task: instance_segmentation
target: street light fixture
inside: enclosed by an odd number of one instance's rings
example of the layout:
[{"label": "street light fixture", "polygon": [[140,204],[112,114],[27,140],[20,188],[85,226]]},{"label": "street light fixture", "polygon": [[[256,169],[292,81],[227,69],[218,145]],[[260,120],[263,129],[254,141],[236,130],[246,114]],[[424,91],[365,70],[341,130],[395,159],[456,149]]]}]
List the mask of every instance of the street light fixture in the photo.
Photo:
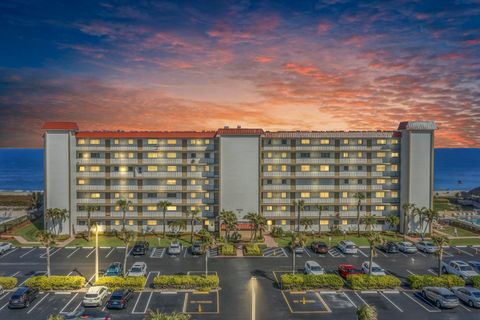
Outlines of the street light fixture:
[{"label": "street light fixture", "polygon": [[99,275],[99,247],[98,238],[99,228],[98,224],[95,224],[95,281],[98,281]]}]

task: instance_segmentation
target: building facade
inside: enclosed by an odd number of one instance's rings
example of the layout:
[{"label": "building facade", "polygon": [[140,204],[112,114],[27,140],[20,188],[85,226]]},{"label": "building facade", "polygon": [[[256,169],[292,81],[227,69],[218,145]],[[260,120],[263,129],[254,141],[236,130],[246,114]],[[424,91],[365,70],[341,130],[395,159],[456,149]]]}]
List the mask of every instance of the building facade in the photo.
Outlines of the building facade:
[{"label": "building facade", "polygon": [[[69,212],[69,219],[54,223],[62,233],[74,233],[86,230],[88,211],[91,219],[107,231],[122,228],[123,210],[116,202],[121,198],[129,202],[125,212],[127,229],[142,232],[158,231],[171,221],[188,218],[188,213],[198,208],[202,220],[196,228],[206,227],[211,230],[219,227],[216,218],[221,209],[236,212],[241,227],[248,228],[248,223],[243,217],[250,212],[260,212],[267,220],[268,229],[277,226],[292,231],[296,225],[297,207],[293,204],[303,199],[304,207],[300,216],[312,218],[313,224],[309,230],[331,230],[335,228],[347,231],[356,229],[357,204],[356,193],[362,193],[365,197],[361,202],[361,216],[375,215],[377,222],[375,230],[388,229],[384,219],[390,215],[398,215],[403,222],[402,203],[413,203],[420,207],[431,207],[433,194],[433,161],[434,123],[426,121],[402,122],[395,131],[373,131],[325,132],[319,131],[271,132],[260,129],[224,128],[216,131],[144,132],[112,131],[80,131],[76,123],[66,122],[48,122],[44,124],[45,172],[45,208],[66,208]],[[168,201],[164,222],[161,201]],[[410,229],[416,230],[419,222],[412,219]]]}]

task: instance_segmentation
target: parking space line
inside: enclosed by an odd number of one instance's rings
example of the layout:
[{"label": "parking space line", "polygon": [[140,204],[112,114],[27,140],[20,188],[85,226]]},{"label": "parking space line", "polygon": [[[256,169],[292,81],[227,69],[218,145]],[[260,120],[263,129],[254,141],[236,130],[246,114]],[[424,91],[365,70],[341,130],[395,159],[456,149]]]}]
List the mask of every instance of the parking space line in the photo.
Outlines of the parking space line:
[{"label": "parking space line", "polygon": [[307,248],[304,248],[304,252],[306,252],[309,257],[311,257],[310,253],[309,253]]},{"label": "parking space line", "polygon": [[20,273],[20,271],[17,271],[17,272],[11,275],[10,277],[14,277]]},{"label": "parking space line", "polygon": [[355,308],[359,308],[357,306],[349,296],[344,292],[341,293],[349,300],[349,301]]},{"label": "parking space line", "polygon": [[436,275],[438,274],[431,269],[426,270],[434,275]]},{"label": "parking space line", "polygon": [[423,253],[419,251],[417,251],[417,253],[424,257],[425,257],[427,256]]},{"label": "parking space line", "polygon": [[285,255],[287,258],[288,256],[288,255],[285,249],[282,247],[281,249]]},{"label": "parking space line", "polygon": [[188,248],[185,248],[184,257],[185,259],[188,249]]},{"label": "parking space line", "polygon": [[78,295],[80,293],[76,293],[67,303],[60,311],[60,313],[64,312],[65,310],[70,304]]},{"label": "parking space line", "polygon": [[463,308],[469,312],[471,312],[471,309],[470,309],[466,307],[460,303],[459,306]]},{"label": "parking space line", "polygon": [[6,297],[7,295],[8,297],[8,292],[7,292],[2,296],[1,295],[0,300],[4,300],[2,299]]},{"label": "parking space line", "polygon": [[87,258],[96,251],[94,250],[96,249],[92,249],[88,254],[86,257]]},{"label": "parking space line", "polygon": [[93,279],[95,276],[95,274],[93,274],[91,278],[86,282],[84,287],[85,287],[90,284]]},{"label": "parking space line", "polygon": [[[50,257],[54,255],[56,253],[62,249],[63,248],[56,248],[52,251],[51,249],[50,253]],[[46,252],[42,254],[41,253],[40,258],[46,258],[47,254],[47,252]]]},{"label": "parking space line", "polygon": [[147,300],[147,302],[144,311],[142,312],[135,311],[137,305],[140,300],[140,298],[143,292],[140,293],[135,304],[133,309],[132,310],[131,314],[145,314],[147,312],[153,293],[153,291],[151,291]]},{"label": "parking space line", "polygon": [[116,249],[114,248],[112,248],[105,256],[105,258],[108,258],[111,253]]},{"label": "parking space line", "polygon": [[406,269],[407,272],[412,275],[414,275],[416,274],[410,271],[411,270]]},{"label": "parking space line", "polygon": [[463,250],[458,247],[454,247],[454,249],[470,256],[473,257],[474,255],[468,252]]},{"label": "parking space line", "polygon": [[45,295],[45,296],[41,298],[38,302],[27,311],[27,314],[30,314],[43,300],[49,296],[49,293],[48,293],[46,294]]},{"label": "parking space line", "polygon": [[5,254],[3,254],[0,258],[0,259],[5,257],[14,252],[18,250],[18,248],[14,248],[16,249],[11,250]]},{"label": "parking space line", "polygon": [[366,305],[368,306],[369,304],[356,292],[354,292],[357,297]]},{"label": "parking space line", "polygon": [[385,257],[387,257],[389,256],[382,251],[383,250],[378,249],[377,248],[376,253],[379,253]]},{"label": "parking space line", "polygon": [[426,311],[431,312],[441,312],[441,310],[436,307],[426,300],[420,295],[417,296],[421,299],[421,300],[425,302],[430,306],[436,309],[431,310],[426,307],[422,304],[418,302],[415,298],[411,297],[408,293],[402,292],[404,295],[426,310]]},{"label": "parking space line", "polygon": [[80,250],[80,247],[79,247],[74,250],[68,255],[67,254],[67,258],[70,258],[73,254],[79,250]]},{"label": "parking space line", "polygon": [[363,250],[358,249],[356,250],[364,256],[364,257],[368,257],[369,256],[362,251]]},{"label": "parking space line", "polygon": [[0,311],[4,309],[9,303],[8,301],[6,304],[1,307],[0,306]]},{"label": "parking space line", "polygon": [[399,307],[391,300],[383,293],[381,292],[379,292],[381,296],[382,296],[388,301],[401,312],[403,312],[403,310]]},{"label": "parking space line", "polygon": [[36,249],[37,248],[32,248],[32,249],[21,255],[20,258],[22,258]]}]

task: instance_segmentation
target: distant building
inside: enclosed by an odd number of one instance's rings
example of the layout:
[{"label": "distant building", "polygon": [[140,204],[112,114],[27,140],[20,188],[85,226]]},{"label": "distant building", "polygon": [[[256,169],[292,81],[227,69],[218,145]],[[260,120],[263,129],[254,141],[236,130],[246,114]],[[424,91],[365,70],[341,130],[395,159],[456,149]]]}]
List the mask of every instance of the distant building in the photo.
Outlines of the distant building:
[{"label": "distant building", "polygon": [[[391,214],[402,216],[402,203],[414,203],[419,207],[432,207],[433,187],[433,147],[435,126],[432,121],[401,122],[396,131],[287,131],[271,132],[260,129],[225,128],[214,131],[137,131],[80,131],[75,122],[47,122],[43,125],[45,156],[45,208],[67,208],[71,215],[61,226],[62,233],[86,231],[87,204],[94,204],[98,210],[92,212],[91,219],[107,230],[119,229],[122,224],[122,211],[116,203],[121,198],[132,202],[126,211],[127,228],[141,232],[161,230],[163,224],[178,219],[186,219],[186,213],[196,208],[201,210],[202,225],[212,230],[219,227],[216,217],[221,210],[231,210],[237,214],[242,229],[249,229],[249,223],[242,218],[249,212],[260,212],[267,220],[268,228],[278,226],[288,230],[294,230],[297,214],[293,201],[304,200],[302,216],[314,219],[312,229],[317,231],[319,222],[323,230],[356,230],[356,192],[364,193],[365,198],[361,203],[361,216],[372,215],[378,218],[377,230],[388,229],[383,219]],[[159,200],[170,202],[164,222]],[[418,228],[418,223],[412,220],[412,229]],[[319,220],[319,207],[322,212]]]}]

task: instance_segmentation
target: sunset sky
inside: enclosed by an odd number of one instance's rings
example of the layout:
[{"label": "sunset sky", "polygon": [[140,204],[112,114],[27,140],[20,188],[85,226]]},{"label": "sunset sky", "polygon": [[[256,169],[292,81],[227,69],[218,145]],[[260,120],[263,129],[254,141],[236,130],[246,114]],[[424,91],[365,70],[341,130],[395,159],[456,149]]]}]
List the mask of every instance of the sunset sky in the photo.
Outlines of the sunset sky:
[{"label": "sunset sky", "polygon": [[351,1],[341,0],[307,1],[55,1],[2,0],[0,6],[0,147],[40,147],[43,121],[76,121],[82,130],[122,129],[127,130],[208,130],[225,126],[260,127],[267,130],[395,130],[401,120],[435,120],[440,129],[436,134],[436,147],[480,147],[480,1]]}]

